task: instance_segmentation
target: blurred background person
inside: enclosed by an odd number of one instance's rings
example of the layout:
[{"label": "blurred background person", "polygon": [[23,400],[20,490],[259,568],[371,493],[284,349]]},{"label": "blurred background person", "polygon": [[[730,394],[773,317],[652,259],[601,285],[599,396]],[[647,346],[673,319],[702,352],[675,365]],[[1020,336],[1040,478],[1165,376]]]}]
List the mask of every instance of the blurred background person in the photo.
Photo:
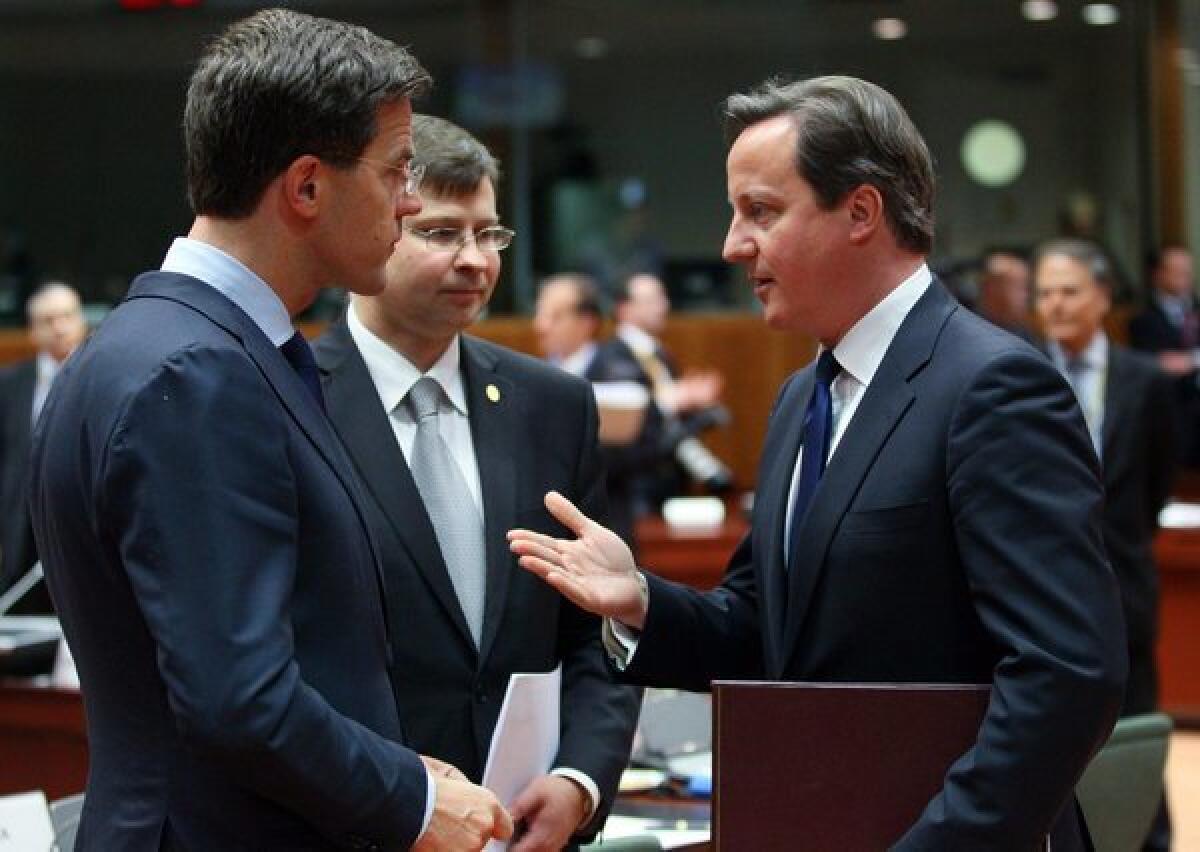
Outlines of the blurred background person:
[{"label": "blurred background person", "polygon": [[546,278],[539,289],[532,322],[540,352],[549,362],[577,376],[587,377],[598,348],[597,342],[603,318],[596,284],[590,276],[577,273],[563,273]]},{"label": "blurred background person", "polygon": [[[1154,711],[1158,705],[1155,642],[1158,630],[1158,575],[1152,547],[1159,512],[1168,500],[1174,471],[1174,436],[1173,395],[1168,376],[1148,357],[1111,342],[1102,325],[1111,307],[1112,272],[1104,254],[1090,242],[1067,239],[1049,242],[1039,249],[1036,260],[1036,304],[1050,357],[1075,391],[1102,467],[1105,492],[1102,531],[1109,558],[1120,588],[1128,641],[1129,669],[1121,715],[1130,716]],[[1171,836],[1164,802],[1144,849],[1168,850]]]},{"label": "blurred background person", "polygon": [[978,289],[977,312],[995,325],[1028,341],[1034,339],[1030,327],[1031,295],[1031,280],[1029,263],[1016,252],[996,250],[986,254],[982,260]]},{"label": "blurred background person", "polygon": [[[12,586],[38,561],[26,499],[31,433],[50,389],[62,365],[87,336],[87,326],[79,294],[63,281],[50,281],[37,288],[28,301],[26,308],[28,334],[36,353],[34,357],[5,368],[0,373],[0,506],[0,594]],[[14,604],[13,613],[49,613],[54,611],[43,583],[39,583]]]},{"label": "blurred background person", "polygon": [[712,370],[681,373],[660,340],[671,306],[661,279],[643,272],[626,279],[617,289],[614,307],[615,335],[599,348],[588,374],[593,382],[637,381],[649,391],[651,402],[638,442],[639,463],[624,472],[610,471],[609,482],[612,495],[628,495],[632,517],[658,512],[665,498],[686,493],[690,481],[714,492],[724,492],[732,486],[732,476],[725,464],[708,450],[696,436],[707,429],[728,422],[728,411],[720,404],[723,382],[721,375]]},{"label": "blurred background person", "polygon": [[1130,322],[1129,330],[1131,346],[1157,357],[1160,367],[1175,378],[1179,441],[1178,452],[1180,462],[1189,467],[1200,467],[1200,384],[1197,369],[1200,364],[1200,315],[1197,310],[1193,273],[1193,259],[1189,250],[1181,246],[1167,246],[1150,254],[1147,260],[1148,283],[1145,307]]}]

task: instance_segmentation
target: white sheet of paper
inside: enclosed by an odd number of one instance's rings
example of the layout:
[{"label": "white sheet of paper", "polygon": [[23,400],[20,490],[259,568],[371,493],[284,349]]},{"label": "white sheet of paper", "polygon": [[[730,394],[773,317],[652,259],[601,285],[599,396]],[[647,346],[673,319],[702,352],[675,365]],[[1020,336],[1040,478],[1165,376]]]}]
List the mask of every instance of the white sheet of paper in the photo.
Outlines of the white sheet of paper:
[{"label": "white sheet of paper", "polygon": [[[496,795],[502,805],[508,807],[529,782],[548,771],[558,750],[560,725],[561,666],[548,673],[515,673],[511,676],[491,742],[482,784]],[[497,852],[508,848],[508,844],[492,840],[484,852]]]},{"label": "white sheet of paper", "polygon": [[55,839],[45,795],[41,791],[0,797],[0,852],[28,852],[32,850],[49,850]]}]

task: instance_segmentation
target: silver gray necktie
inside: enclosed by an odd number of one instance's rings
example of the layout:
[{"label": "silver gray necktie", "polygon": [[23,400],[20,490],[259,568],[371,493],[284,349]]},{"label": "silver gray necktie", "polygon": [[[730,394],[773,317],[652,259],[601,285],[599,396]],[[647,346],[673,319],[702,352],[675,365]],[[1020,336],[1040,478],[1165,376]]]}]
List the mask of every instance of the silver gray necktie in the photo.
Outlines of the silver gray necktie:
[{"label": "silver gray necktie", "polygon": [[438,428],[438,411],[443,392],[441,386],[431,377],[421,377],[406,395],[406,403],[417,425],[416,435],[411,455],[410,468],[434,528],[447,569],[475,644],[479,646],[482,629],[486,577],[483,523],[465,480]]}]

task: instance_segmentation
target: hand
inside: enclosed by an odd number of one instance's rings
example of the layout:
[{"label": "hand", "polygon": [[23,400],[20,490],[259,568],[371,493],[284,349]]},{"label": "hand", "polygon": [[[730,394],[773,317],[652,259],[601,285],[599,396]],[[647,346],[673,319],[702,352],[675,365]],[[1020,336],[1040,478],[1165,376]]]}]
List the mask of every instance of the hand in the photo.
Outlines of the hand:
[{"label": "hand", "polygon": [[645,620],[647,607],[630,550],[617,535],[589,519],[562,495],[552,491],[545,496],[545,504],[550,513],[578,537],[574,540],[557,539],[540,533],[519,529],[509,531],[508,536],[511,551],[518,556],[521,567],[540,577],[580,608],[601,616],[612,617],[635,629],[641,629]]},{"label": "hand", "polygon": [[467,777],[453,765],[435,758],[424,755],[420,755],[421,760],[431,774],[436,777],[443,777],[461,781],[468,781]]},{"label": "hand", "polygon": [[676,413],[681,414],[706,408],[719,403],[723,387],[723,377],[716,371],[709,370],[689,373],[674,382],[674,409]]},{"label": "hand", "polygon": [[557,852],[566,846],[572,834],[582,826],[591,809],[591,802],[586,792],[576,783],[565,777],[553,775],[544,775],[536,778],[520,793],[511,806],[513,820],[523,822],[523,830],[510,848],[511,852]]},{"label": "hand", "polygon": [[1163,351],[1158,356],[1160,365],[1164,371],[1175,376],[1185,376],[1191,374],[1196,368],[1195,360],[1190,352],[1182,351]]},{"label": "hand", "polygon": [[[435,771],[436,796],[430,824],[412,848],[412,852],[479,852],[491,839],[508,840],[513,834],[513,821],[491,791]],[[428,767],[431,760],[443,767],[454,768],[431,758],[422,758]]]}]

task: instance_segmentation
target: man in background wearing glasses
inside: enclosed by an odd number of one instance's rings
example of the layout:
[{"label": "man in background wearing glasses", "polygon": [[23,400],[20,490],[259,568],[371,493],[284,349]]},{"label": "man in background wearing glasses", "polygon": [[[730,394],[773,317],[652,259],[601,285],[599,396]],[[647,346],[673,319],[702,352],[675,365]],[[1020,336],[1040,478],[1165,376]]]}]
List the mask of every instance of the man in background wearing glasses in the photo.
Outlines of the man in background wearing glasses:
[{"label": "man in background wearing glasses", "polygon": [[512,823],[493,795],[407,748],[390,678],[389,633],[404,626],[387,620],[379,561],[365,521],[366,501],[326,415],[312,352],[291,322],[326,286],[378,293],[404,218],[421,210],[405,179],[412,153],[410,100],[426,91],[430,77],[407,51],[360,28],[276,8],[235,23],[207,49],[190,81],[184,120],[189,198],[196,217],[188,236],[174,241],[160,269],[138,277],[124,300],[64,366],[49,394],[34,441],[31,498],[35,532],[49,587],[78,665],[87,720],[91,769],[76,850],[480,849],[490,837],[508,838]]},{"label": "man in background wearing glasses", "polygon": [[604,482],[598,457],[596,406],[588,383],[529,357],[463,334],[487,305],[500,272],[500,255],[515,235],[499,224],[496,209],[497,163],[482,144],[450,122],[418,114],[413,121],[414,164],[425,167],[421,211],[406,219],[380,294],[355,294],[345,316],[315,346],[331,417],[369,493],[369,519],[382,553],[392,634],[396,690],[407,741],[420,751],[453,764],[478,782],[511,673],[562,670],[560,746],[550,773],[536,778],[508,807],[523,826],[513,852],[557,849],[595,834],[612,804],[620,774],[627,761],[638,705],[637,691],[613,684],[602,655],[599,623],[517,568],[504,536],[514,524],[560,531],[541,504],[546,490],[559,489],[596,512],[605,511]]}]

